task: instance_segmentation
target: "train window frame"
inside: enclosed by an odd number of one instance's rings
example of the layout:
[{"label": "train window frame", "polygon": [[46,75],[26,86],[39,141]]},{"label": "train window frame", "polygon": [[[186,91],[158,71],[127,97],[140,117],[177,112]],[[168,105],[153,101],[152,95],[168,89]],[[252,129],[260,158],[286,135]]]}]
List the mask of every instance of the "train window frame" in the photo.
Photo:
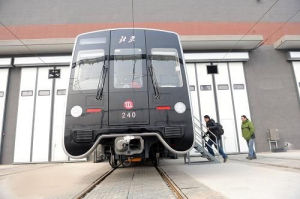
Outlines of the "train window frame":
[{"label": "train window frame", "polygon": [[[154,71],[153,74],[155,77],[159,88],[180,88],[184,86],[183,77],[183,73],[181,68],[181,64],[179,59],[179,55],[177,49],[175,48],[152,48],[151,50],[151,54],[150,58],[153,70]],[[152,62],[155,60],[155,56],[164,56],[174,57],[175,65],[174,64],[175,72],[179,74],[175,75],[177,76],[173,75],[173,77],[177,77],[176,84],[172,84],[168,82],[167,84],[162,82],[161,79],[162,79],[161,76],[169,77],[171,73],[167,73],[160,75],[159,71],[163,72],[161,71],[163,70],[159,70],[157,66]],[[162,60],[163,57],[161,57]],[[169,58],[164,58],[167,59]]]},{"label": "train window frame", "polygon": [[[99,48],[97,49],[79,50],[77,53],[76,62],[74,70],[74,74],[73,78],[72,89],[74,91],[79,91],[96,90],[100,80],[101,80],[102,73],[101,73],[104,62],[105,56],[105,49],[101,48]],[[100,70],[96,72],[99,72],[97,78],[88,78],[86,81],[88,80],[92,82],[90,83],[85,83],[88,84],[83,87],[81,87],[82,82],[80,75],[81,69],[82,71],[84,70],[80,68],[87,67],[84,65],[88,65],[86,63],[82,64],[84,66],[80,66],[80,61],[84,59],[83,58],[89,59],[102,58],[103,56],[103,60],[99,61],[99,64],[97,69],[95,70]],[[86,54],[95,55],[93,56],[89,56],[83,57],[81,56],[85,54]],[[93,73],[88,73],[91,74],[95,74]]]},{"label": "train window frame", "polygon": [[[143,52],[141,48],[115,48],[113,54],[114,52],[113,65],[113,81],[112,86],[113,84],[113,89],[144,89],[146,83],[145,79],[146,75],[144,74],[143,65]],[[131,82],[129,81],[124,81],[126,78],[124,77],[129,77],[133,75],[134,74],[129,73],[125,75],[119,75],[118,73],[122,67],[126,66],[124,65],[117,65],[120,63],[117,63],[125,58],[126,60],[126,56],[130,57],[131,55],[133,59],[127,59],[131,61],[132,61],[136,58],[135,71],[139,70],[138,71],[138,73],[135,73],[133,78]],[[122,82],[119,78],[123,77],[123,81]],[[140,60],[138,64],[137,65],[137,60]],[[121,51],[125,52],[122,55]],[[131,63],[127,65],[131,66]],[[117,58],[119,57],[123,59],[121,59]],[[136,78],[137,76],[137,81],[135,80]],[[129,71],[131,70],[126,70]]]}]

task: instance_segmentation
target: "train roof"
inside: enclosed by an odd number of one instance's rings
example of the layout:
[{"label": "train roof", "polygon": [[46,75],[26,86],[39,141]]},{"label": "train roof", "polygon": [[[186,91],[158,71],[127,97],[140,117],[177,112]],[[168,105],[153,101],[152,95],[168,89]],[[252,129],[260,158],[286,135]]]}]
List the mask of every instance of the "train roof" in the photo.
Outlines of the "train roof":
[{"label": "train roof", "polygon": [[87,32],[82,33],[76,36],[76,39],[81,36],[84,35],[93,33],[102,32],[108,31],[119,30],[147,30],[160,32],[164,32],[177,35],[179,39],[179,34],[176,32],[165,30],[156,29],[146,28],[115,28],[113,29],[105,29],[93,31]]}]

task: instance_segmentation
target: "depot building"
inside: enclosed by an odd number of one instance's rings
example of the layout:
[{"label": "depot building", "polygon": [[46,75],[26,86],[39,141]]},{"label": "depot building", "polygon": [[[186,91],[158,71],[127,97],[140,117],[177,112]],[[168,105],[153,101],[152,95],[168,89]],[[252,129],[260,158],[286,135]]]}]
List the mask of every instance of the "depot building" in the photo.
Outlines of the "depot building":
[{"label": "depot building", "polygon": [[184,2],[177,0],[156,1],[152,0],[142,1],[127,0],[105,1],[101,0],[77,1],[37,1],[29,0],[25,3],[15,0],[1,3],[0,10],[0,159],[0,164],[40,162],[71,161],[64,153],[62,146],[66,100],[72,49],[76,35],[81,33],[112,28],[144,28],[165,30],[177,32],[180,36],[185,58],[194,116],[204,124],[203,115],[209,115],[223,125],[225,132],[222,140],[225,152],[231,154],[248,152],[247,145],[241,134],[241,115],[247,115],[253,122],[256,129],[256,151],[261,152],[269,151],[276,148],[300,149],[300,5],[298,0],[275,1],[271,0],[249,1],[226,0],[222,1],[189,0]]}]

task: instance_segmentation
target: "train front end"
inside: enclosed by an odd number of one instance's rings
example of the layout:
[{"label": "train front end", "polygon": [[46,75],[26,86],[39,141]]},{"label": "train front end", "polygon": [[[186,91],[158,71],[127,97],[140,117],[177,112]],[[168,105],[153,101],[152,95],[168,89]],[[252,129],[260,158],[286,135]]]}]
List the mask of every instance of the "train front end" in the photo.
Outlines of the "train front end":
[{"label": "train front end", "polygon": [[64,140],[65,151],[71,158],[83,158],[92,152],[98,144],[102,144],[106,153],[112,161],[122,158],[138,156],[144,159],[156,157],[166,148],[173,153],[185,153],[192,147],[194,137],[187,81],[185,71],[182,51],[178,35],[174,33],[156,30],[138,29],[116,29],[82,34],[77,37],[73,52],[67,104]]}]

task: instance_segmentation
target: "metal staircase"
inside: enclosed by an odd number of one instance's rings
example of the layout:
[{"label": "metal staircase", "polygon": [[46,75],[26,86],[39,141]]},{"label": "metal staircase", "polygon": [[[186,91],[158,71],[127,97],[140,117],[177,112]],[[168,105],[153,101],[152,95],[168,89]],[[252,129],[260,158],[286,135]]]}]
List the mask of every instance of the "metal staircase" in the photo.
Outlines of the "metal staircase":
[{"label": "metal staircase", "polygon": [[[217,137],[208,129],[203,125],[201,124],[200,120],[194,117],[194,134],[195,138],[194,147],[198,153],[200,154],[196,156],[191,154],[190,152],[187,153],[185,157],[185,163],[189,163],[188,164],[192,163],[191,160],[192,157],[200,157],[205,158],[210,161],[213,162],[220,163],[218,152],[218,145],[212,140],[207,136],[208,137],[203,138],[203,135],[208,131],[214,135],[216,139],[214,140],[217,140]],[[216,156],[212,156],[205,147],[209,147],[214,151],[215,155]],[[210,139],[212,143],[213,141],[213,144],[212,147],[206,144]],[[216,147],[217,148],[213,147],[214,144]]]}]

